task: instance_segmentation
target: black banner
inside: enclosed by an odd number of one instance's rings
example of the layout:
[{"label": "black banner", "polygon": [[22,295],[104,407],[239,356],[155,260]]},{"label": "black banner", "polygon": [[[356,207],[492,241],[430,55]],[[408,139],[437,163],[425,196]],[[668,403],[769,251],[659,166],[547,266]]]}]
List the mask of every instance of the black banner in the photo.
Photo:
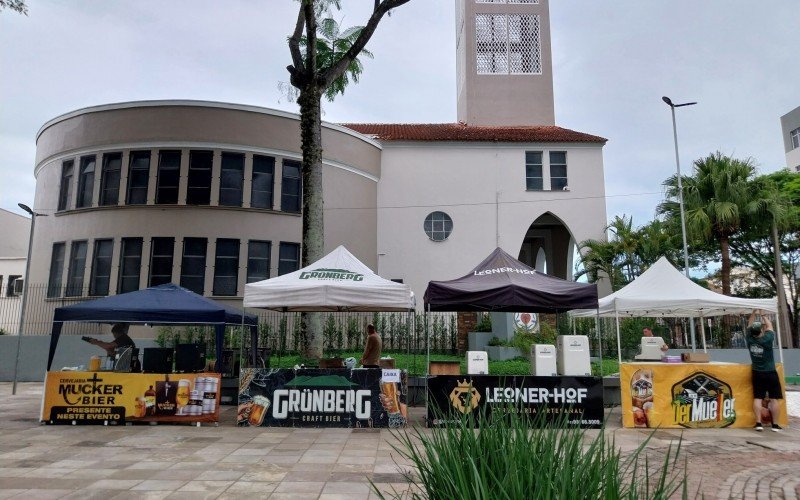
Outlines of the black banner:
[{"label": "black banner", "polygon": [[88,424],[103,425],[108,423],[121,424],[125,423],[125,407],[86,407],[54,406],[51,408],[49,421],[52,424],[79,424],[84,425]]},{"label": "black banner", "polygon": [[569,426],[585,428],[598,428],[602,426],[604,413],[602,378],[596,377],[548,376],[504,376],[476,375],[472,376],[434,376],[428,379],[428,425],[436,427],[451,424],[462,415],[484,413],[487,419],[491,419],[493,412],[505,414],[511,411],[525,417],[537,417],[543,415],[546,422],[551,422],[564,417]]},{"label": "black banner", "polygon": [[407,373],[399,370],[364,369],[242,369],[240,376],[239,407],[237,423],[241,426],[335,427],[399,427],[406,424],[407,417]]}]

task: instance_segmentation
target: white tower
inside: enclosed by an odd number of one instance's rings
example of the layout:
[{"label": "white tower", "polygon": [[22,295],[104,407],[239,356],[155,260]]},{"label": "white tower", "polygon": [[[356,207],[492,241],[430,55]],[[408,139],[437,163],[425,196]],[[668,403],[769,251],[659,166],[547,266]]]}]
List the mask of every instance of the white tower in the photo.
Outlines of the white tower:
[{"label": "white tower", "polygon": [[549,0],[456,0],[457,62],[457,119],[470,125],[555,125],[549,13]]}]

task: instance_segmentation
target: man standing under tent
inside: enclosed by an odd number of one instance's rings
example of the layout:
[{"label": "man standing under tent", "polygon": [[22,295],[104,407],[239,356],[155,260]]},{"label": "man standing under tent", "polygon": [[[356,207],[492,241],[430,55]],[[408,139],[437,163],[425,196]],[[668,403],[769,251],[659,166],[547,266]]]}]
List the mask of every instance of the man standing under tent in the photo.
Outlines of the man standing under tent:
[{"label": "man standing under tent", "polygon": [[769,400],[768,407],[772,416],[772,430],[778,432],[783,429],[777,424],[779,408],[776,400],[782,400],[783,396],[780,381],[775,367],[773,351],[773,344],[775,337],[771,321],[766,317],[762,316],[760,310],[751,312],[748,323],[748,333],[746,340],[752,363],[752,381],[754,397],[753,407],[756,419],[755,431],[763,431],[762,418],[762,400],[768,396]]},{"label": "man standing under tent", "polygon": [[367,327],[366,343],[364,353],[360,360],[359,360],[363,367],[368,368],[379,368],[379,361],[381,354],[382,343],[380,337],[376,331],[374,325],[370,324]]}]

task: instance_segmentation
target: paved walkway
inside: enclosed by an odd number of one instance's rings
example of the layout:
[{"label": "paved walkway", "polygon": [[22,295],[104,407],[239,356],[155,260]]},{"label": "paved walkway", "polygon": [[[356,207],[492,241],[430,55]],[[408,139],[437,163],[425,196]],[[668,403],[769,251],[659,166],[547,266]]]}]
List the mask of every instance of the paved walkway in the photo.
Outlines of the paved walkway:
[{"label": "paved walkway", "polygon": [[[234,407],[224,407],[221,426],[196,427],[171,425],[111,427],[85,426],[45,426],[37,424],[42,384],[20,383],[17,396],[12,397],[10,383],[0,383],[0,499],[7,498],[154,498],[200,498],[341,499],[357,500],[377,497],[370,489],[370,479],[383,491],[405,492],[409,487],[402,473],[409,468],[392,449],[393,439],[389,431],[373,429],[307,429],[235,428]],[[682,438],[681,456],[687,459],[691,494],[702,493],[707,498],[798,498],[800,489],[800,418],[790,418],[790,428],[783,433],[736,430],[657,431],[651,432],[619,428],[619,416],[611,416],[607,429],[625,453],[631,451],[650,437],[647,447],[652,464],[662,458],[666,449]],[[423,409],[413,409],[412,417],[420,421]]]}]

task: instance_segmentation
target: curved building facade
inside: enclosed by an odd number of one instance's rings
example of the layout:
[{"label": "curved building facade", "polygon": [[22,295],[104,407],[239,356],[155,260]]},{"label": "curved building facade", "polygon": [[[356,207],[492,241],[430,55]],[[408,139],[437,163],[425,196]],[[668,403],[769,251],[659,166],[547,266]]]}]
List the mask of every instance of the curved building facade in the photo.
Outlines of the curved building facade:
[{"label": "curved building facade", "polygon": [[[225,300],[241,300],[245,283],[287,273],[299,267],[301,234],[301,198],[299,117],[294,114],[250,106],[190,101],[155,101],[106,105],[82,109],[58,117],[44,124],[37,135],[35,211],[48,216],[37,218],[29,284],[46,284],[47,299],[105,296],[173,281],[204,295]],[[381,146],[374,140],[338,125],[323,124],[326,251],[342,244],[372,268],[377,268],[376,229],[377,183],[380,177]]]}]

